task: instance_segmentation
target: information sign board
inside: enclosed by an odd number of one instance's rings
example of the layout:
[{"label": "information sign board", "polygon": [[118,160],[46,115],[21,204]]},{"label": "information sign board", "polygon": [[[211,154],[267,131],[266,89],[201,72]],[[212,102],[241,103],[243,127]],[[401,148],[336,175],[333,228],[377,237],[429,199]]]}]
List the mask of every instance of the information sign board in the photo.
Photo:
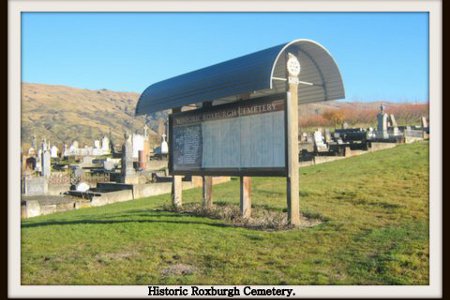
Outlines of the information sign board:
[{"label": "information sign board", "polygon": [[286,93],[259,98],[172,114],[169,119],[170,170],[172,174],[177,175],[191,174],[196,175],[222,175],[245,176],[286,176]]}]

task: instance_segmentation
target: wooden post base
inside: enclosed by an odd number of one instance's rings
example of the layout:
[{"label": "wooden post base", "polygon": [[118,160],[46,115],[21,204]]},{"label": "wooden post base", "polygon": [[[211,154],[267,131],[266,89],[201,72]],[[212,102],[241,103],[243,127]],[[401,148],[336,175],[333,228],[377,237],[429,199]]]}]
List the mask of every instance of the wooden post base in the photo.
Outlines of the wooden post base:
[{"label": "wooden post base", "polygon": [[251,215],[251,177],[247,177],[241,176],[240,179],[240,209],[241,215],[245,218],[249,218]]}]

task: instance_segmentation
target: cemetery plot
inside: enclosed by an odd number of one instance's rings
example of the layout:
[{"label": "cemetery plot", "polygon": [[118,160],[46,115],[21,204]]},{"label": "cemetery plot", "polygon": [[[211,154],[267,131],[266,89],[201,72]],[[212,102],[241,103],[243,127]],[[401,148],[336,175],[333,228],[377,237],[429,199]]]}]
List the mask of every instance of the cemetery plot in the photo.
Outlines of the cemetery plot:
[{"label": "cemetery plot", "polygon": [[285,111],[286,103],[285,93],[281,95],[266,97],[191,111],[173,114],[170,118],[171,159],[170,166],[172,174],[227,175],[237,175],[286,176],[286,130]]}]

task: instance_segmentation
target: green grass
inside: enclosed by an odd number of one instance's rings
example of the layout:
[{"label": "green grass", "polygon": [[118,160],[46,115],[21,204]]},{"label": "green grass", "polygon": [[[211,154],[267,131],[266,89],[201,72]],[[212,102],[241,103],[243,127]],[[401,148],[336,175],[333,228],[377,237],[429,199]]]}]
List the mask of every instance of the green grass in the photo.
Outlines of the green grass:
[{"label": "green grass", "polygon": [[[429,279],[428,174],[428,143],[415,143],[330,163],[302,168],[300,172],[300,206],[303,214],[320,218],[325,221],[319,225],[309,228],[270,232],[234,227],[224,221],[160,210],[170,202],[170,194],[94,208],[89,208],[22,220],[22,284],[121,284],[125,285],[142,284],[286,284],[297,285],[338,284],[391,285],[395,284],[426,285]],[[253,205],[279,211],[286,208],[285,192],[286,186],[284,178],[253,178]],[[216,202],[239,204],[239,180],[233,181],[213,187],[213,196]],[[201,189],[194,189],[183,192],[183,203],[201,202]],[[170,266],[189,265],[193,271],[186,274],[167,271]]]}]

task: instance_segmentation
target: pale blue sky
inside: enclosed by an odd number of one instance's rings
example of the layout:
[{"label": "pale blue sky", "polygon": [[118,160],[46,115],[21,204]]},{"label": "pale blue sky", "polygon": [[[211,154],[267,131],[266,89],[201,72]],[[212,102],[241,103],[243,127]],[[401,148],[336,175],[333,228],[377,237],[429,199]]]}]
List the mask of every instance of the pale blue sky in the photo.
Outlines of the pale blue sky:
[{"label": "pale blue sky", "polygon": [[106,89],[141,93],[150,84],[184,73],[300,38],[312,39],[326,47],[334,57],[341,71],[348,100],[368,101],[379,100],[422,102],[428,100],[428,13],[422,13],[44,13],[22,13],[22,81],[35,83],[58,84],[90,89]]}]

